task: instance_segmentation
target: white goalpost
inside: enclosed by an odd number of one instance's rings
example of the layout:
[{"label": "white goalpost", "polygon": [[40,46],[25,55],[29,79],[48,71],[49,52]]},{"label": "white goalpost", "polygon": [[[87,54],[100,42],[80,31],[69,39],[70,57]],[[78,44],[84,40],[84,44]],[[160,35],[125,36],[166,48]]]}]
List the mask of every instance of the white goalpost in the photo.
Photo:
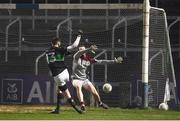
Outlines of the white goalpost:
[{"label": "white goalpost", "polygon": [[143,104],[144,108],[148,107],[148,86],[149,74],[148,70],[149,71],[148,67],[149,63],[149,31],[150,21],[149,23],[150,19],[150,4],[149,0],[144,0],[143,9],[143,49],[142,54],[143,52],[142,57],[142,81],[144,89],[143,100]]},{"label": "white goalpost", "polygon": [[[166,14],[164,10],[159,8],[151,7],[150,8],[150,4],[149,0],[144,0],[143,9],[143,41],[142,68],[142,75],[143,91],[143,107],[146,108],[147,108],[149,103],[148,98],[149,92],[149,88],[148,83],[149,85],[149,80],[156,79],[159,81],[163,78],[164,78],[165,82],[159,84],[164,85],[168,84],[162,84],[164,83],[171,78],[171,87],[168,91],[170,92],[170,89],[173,93],[169,98],[172,96],[174,98],[174,102],[176,105],[178,101],[176,96],[176,80],[175,76],[174,67],[172,56],[170,41],[168,27]],[[160,27],[159,29],[163,30],[162,31],[160,36],[156,35],[160,38],[157,38],[156,42],[154,42],[153,38],[155,38],[152,31],[153,25],[151,28],[151,26],[153,22],[153,18],[150,17],[157,17],[158,19],[160,21],[164,24],[160,25],[156,25]],[[158,56],[160,51],[162,53],[162,64],[163,64],[161,68],[162,68],[162,75],[161,79],[157,79],[161,77],[159,77],[156,75],[160,70],[153,66],[157,66],[161,63],[158,63],[158,62],[152,66],[151,63],[152,60]],[[153,54],[152,49],[156,49],[158,48],[159,50],[159,52],[158,52],[155,54]],[[150,73],[153,67],[154,71],[155,74],[153,75]],[[166,86],[163,86],[163,89],[165,90],[164,95],[167,95],[165,94],[167,90],[167,89],[164,88]],[[160,37],[163,35],[165,39],[164,41],[163,38]],[[156,12],[156,16],[155,14],[154,15],[152,11]],[[162,24],[156,21],[157,23],[155,24]],[[163,46],[161,45],[162,43],[164,44]],[[157,47],[158,43],[160,45]],[[157,44],[157,45],[153,45],[153,44]],[[167,48],[167,52],[165,52],[166,50]],[[157,30],[154,31],[158,32]],[[158,15],[159,15],[158,18],[157,15]],[[165,55],[165,59],[164,57]]]}]

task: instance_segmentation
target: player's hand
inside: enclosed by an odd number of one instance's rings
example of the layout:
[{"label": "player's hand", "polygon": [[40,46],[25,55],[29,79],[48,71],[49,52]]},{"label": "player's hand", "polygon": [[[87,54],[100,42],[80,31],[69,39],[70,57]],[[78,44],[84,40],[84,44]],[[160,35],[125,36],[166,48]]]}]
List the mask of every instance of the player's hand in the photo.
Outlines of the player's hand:
[{"label": "player's hand", "polygon": [[91,44],[90,49],[94,51],[98,49],[96,45],[92,45]]},{"label": "player's hand", "polygon": [[83,33],[84,32],[80,29],[79,31],[78,29],[78,35],[82,35]]},{"label": "player's hand", "polygon": [[123,59],[120,55],[119,57],[114,59],[115,61],[115,63],[122,63],[123,61]]}]

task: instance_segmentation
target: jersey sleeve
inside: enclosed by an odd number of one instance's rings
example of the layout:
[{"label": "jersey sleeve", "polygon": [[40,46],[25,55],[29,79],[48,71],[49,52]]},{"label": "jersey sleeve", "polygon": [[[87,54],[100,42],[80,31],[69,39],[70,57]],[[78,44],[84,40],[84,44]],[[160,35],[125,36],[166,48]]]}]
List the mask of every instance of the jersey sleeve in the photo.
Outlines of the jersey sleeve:
[{"label": "jersey sleeve", "polygon": [[95,59],[95,61],[99,64],[110,64],[115,63],[115,60],[99,60]]},{"label": "jersey sleeve", "polygon": [[82,50],[75,53],[73,57],[75,59],[73,60],[78,60],[83,54],[88,52],[90,49],[88,48],[89,49]]},{"label": "jersey sleeve", "polygon": [[76,39],[73,44],[68,46],[67,49],[67,51],[72,51],[77,47],[78,47],[81,37],[81,35],[78,35]]}]

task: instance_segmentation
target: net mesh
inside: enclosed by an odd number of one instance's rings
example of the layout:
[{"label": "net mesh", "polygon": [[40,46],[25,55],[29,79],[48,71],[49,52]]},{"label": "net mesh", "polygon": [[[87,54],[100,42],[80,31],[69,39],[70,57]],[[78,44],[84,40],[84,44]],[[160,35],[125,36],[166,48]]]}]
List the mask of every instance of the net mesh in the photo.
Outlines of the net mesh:
[{"label": "net mesh", "polygon": [[[151,25],[150,32],[150,50],[154,51],[152,52],[150,52],[150,59],[152,60],[150,65],[149,65],[151,68],[150,72],[151,72],[149,76],[150,80],[156,80],[158,84],[157,92],[158,94],[156,98],[155,96],[155,100],[157,97],[157,102],[158,104],[164,101],[164,92],[165,88],[166,80],[170,79],[170,83],[174,83],[173,76],[172,72],[173,72],[171,63],[170,62],[170,51],[168,45],[168,44],[170,40],[168,40],[167,26],[166,25],[167,20],[166,20],[164,11],[159,10],[151,8],[151,16],[150,27]],[[156,53],[157,57],[153,58]],[[160,54],[157,55],[157,53],[158,53]],[[155,90],[157,89],[155,88],[154,88]]]}]

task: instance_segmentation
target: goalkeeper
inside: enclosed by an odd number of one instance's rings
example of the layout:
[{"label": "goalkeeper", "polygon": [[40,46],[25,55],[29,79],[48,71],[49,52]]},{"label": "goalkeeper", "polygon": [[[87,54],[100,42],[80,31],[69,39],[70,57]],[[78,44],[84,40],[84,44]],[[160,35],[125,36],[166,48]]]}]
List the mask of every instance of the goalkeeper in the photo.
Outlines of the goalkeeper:
[{"label": "goalkeeper", "polygon": [[46,51],[46,56],[48,65],[50,70],[51,70],[52,74],[52,75],[59,90],[58,89],[57,98],[57,105],[56,109],[51,112],[52,113],[59,113],[59,108],[60,96],[59,89],[68,99],[68,101],[71,105],[77,112],[82,113],[82,112],[79,107],[78,108],[74,101],[71,97],[71,95],[67,87],[66,82],[69,81],[69,73],[66,66],[64,62],[64,57],[76,48],[79,44],[81,37],[82,31],[79,31],[79,33],[76,39],[73,44],[67,47],[63,47],[60,39],[56,38],[51,41],[52,46]]},{"label": "goalkeeper", "polygon": [[76,90],[78,98],[80,102],[81,110],[86,111],[85,106],[84,100],[83,98],[82,87],[86,90],[90,92],[94,97],[97,102],[98,102],[99,106],[105,109],[108,109],[108,105],[107,105],[101,101],[101,99],[96,89],[92,83],[91,83],[87,77],[86,71],[88,66],[89,66],[94,63],[104,64],[115,63],[120,63],[122,62],[122,58],[120,56],[117,60],[115,57],[115,60],[98,60],[88,55],[87,53],[92,52],[93,52],[98,49],[97,48],[95,45],[90,46],[90,48],[85,48],[85,46],[83,46],[79,47],[79,51],[78,52],[74,54],[73,58],[72,79],[72,83]]}]

